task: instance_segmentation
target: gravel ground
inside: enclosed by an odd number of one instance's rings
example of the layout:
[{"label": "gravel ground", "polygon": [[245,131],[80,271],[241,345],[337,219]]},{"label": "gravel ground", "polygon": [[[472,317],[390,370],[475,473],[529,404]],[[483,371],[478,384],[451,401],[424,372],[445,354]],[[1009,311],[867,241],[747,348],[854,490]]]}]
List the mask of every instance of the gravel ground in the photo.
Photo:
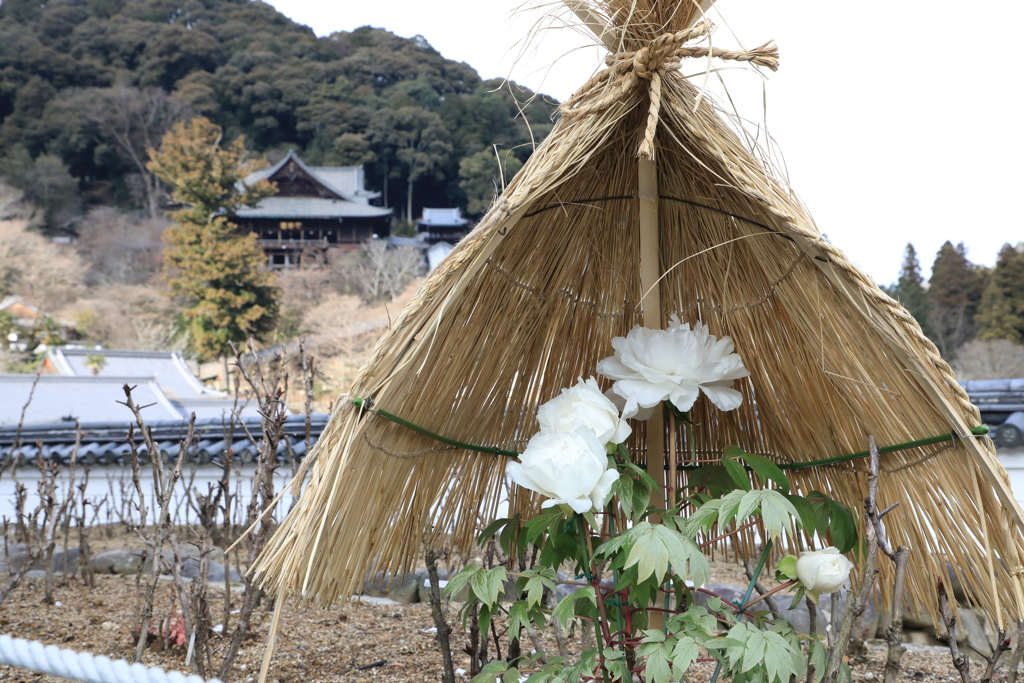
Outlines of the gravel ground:
[{"label": "gravel ground", "polygon": [[[318,610],[289,604],[284,610],[277,648],[270,675],[270,681],[343,681],[350,683],[377,681],[411,682],[440,680],[441,660],[434,639],[429,604],[396,605],[357,601],[342,609]],[[134,644],[129,631],[137,596],[134,576],[97,575],[95,589],[89,590],[76,581],[58,580],[54,606],[41,603],[42,579],[28,579],[0,605],[0,633],[117,658],[129,656]],[[923,683],[955,680],[956,676],[947,651],[913,645],[904,656],[904,679]],[[251,634],[244,643],[227,678],[231,681],[256,681],[271,614],[261,608],[255,611]],[[881,680],[886,648],[880,644],[871,644],[866,657],[852,661],[855,680]],[[184,672],[185,648],[148,649],[142,663]],[[0,665],[0,681],[56,681],[60,680]],[[469,639],[458,627],[452,638],[456,668],[469,669],[468,657],[461,651]],[[171,605],[171,582],[161,581],[154,614],[166,617]],[[742,582],[742,571],[734,565],[714,563],[715,580]],[[695,667],[689,681],[702,683],[710,678],[711,665]],[[213,611],[218,615],[223,608],[223,593],[211,587]],[[558,651],[549,632],[541,635],[546,651]],[[227,636],[214,641],[214,648],[226,645]],[[579,639],[571,637],[569,645],[578,652]],[[457,622],[454,607],[448,614],[449,622]],[[231,608],[236,610],[241,600],[238,593]],[[975,678],[980,677],[980,665],[974,664]]]}]

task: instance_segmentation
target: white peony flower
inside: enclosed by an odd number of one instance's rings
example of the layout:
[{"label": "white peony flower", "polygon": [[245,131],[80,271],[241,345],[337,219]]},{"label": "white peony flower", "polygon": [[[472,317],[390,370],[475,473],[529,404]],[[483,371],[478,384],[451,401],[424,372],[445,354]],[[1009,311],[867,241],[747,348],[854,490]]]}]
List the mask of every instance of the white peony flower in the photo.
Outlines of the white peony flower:
[{"label": "white peony flower", "polygon": [[592,431],[585,427],[578,427],[574,432],[541,432],[532,437],[520,458],[520,462],[511,462],[506,471],[516,484],[550,498],[541,505],[545,508],[564,503],[580,514],[595,508],[602,509],[610,495],[612,484],[620,477],[616,469],[608,469],[605,448]]},{"label": "white peony flower", "polygon": [[854,564],[835,548],[830,546],[818,551],[811,551],[802,553],[796,564],[797,577],[806,590],[815,595],[834,592],[840,589],[845,583]]},{"label": "white peony flower", "polygon": [[538,408],[538,420],[542,431],[550,433],[575,431],[579,427],[585,427],[593,431],[602,444],[612,443],[617,444],[622,443],[631,433],[631,428],[626,420],[620,418],[619,412],[614,403],[602,393],[595,378],[592,377],[584,381],[581,377],[577,384],[570,388],[562,390],[561,394]]},{"label": "white peony flower", "polygon": [[719,410],[735,410],[742,402],[742,394],[731,387],[733,381],[750,375],[738,354],[733,352],[734,344],[727,335],[719,339],[709,333],[706,325],[699,323],[691,330],[689,323],[680,323],[677,316],[673,315],[668,330],[653,330],[637,325],[625,336],[612,339],[615,354],[598,362],[597,371],[614,380],[613,391],[626,399],[622,417],[634,417],[640,408],[652,408],[669,399],[677,409],[684,412],[690,410],[702,390]]},{"label": "white peony flower", "polygon": [[620,413],[627,417],[631,417],[639,421],[645,421],[651,418],[654,413],[657,406],[653,406],[648,408],[638,408],[635,414],[628,416],[624,415],[627,402],[625,398],[615,393],[614,388],[609,388],[604,394],[616,407]]}]

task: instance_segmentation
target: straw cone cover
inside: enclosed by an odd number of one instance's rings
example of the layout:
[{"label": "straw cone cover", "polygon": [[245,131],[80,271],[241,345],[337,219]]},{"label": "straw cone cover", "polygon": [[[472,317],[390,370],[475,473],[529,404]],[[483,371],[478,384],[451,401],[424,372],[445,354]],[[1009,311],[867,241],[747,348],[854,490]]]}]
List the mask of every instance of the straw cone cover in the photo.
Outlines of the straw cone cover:
[{"label": "straw cone cover", "polygon": [[[738,395],[715,394],[714,381],[689,394],[698,458],[717,458],[731,444],[782,463],[816,460],[864,450],[870,434],[883,446],[941,434],[967,434],[980,418],[937,351],[910,315],[852,266],[840,250],[825,240],[788,188],[734,133],[714,104],[676,68],[685,59],[728,59],[774,69],[774,47],[729,52],[706,40],[711,28],[691,0],[610,0],[573,5],[574,12],[609,50],[607,66],[563,105],[560,120],[473,232],[436,268],[374,349],[303,468],[309,468],[306,489],[251,571],[264,589],[326,606],[356,593],[370,567],[396,572],[410,571],[425,545],[471,551],[478,529],[495,518],[504,499],[510,515],[536,515],[544,497],[506,482],[507,457],[465,451],[387,421],[345,398],[373,398],[373,405],[455,440],[522,452],[538,428],[537,409],[612,355],[612,341],[641,324],[667,331],[671,319],[733,342],[735,349],[714,349],[718,361],[736,351],[750,374],[725,377]],[[975,601],[994,616],[1022,614],[1020,511],[988,438],[951,439],[946,443],[883,455],[878,504],[900,503],[885,519],[890,543],[912,548],[908,600],[934,614],[935,579],[955,573]],[[853,461],[792,472],[791,481],[800,492],[821,490],[859,512],[866,493],[866,463]],[[648,423],[636,423],[626,443],[636,463],[643,463],[657,438],[647,434]],[[730,552],[754,554],[755,529],[737,539]],[[657,263],[641,264],[641,249],[649,249],[652,210]],[[892,580],[891,568],[881,563],[883,584]],[[797,538],[789,538],[790,551],[806,550]],[[649,273],[655,265],[659,280],[653,289]]]}]

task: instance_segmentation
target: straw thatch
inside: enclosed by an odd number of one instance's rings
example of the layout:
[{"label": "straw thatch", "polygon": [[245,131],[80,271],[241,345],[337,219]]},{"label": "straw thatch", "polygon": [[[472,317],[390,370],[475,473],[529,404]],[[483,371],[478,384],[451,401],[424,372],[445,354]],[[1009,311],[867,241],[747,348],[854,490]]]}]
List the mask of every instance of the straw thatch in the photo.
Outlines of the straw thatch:
[{"label": "straw thatch", "polygon": [[[980,416],[912,317],[824,239],[803,207],[728,127],[711,103],[673,67],[686,57],[719,57],[775,67],[772,46],[743,53],[708,48],[700,8],[688,0],[606,0],[573,8],[611,52],[608,69],[589,81],[564,108],[558,124],[477,227],[432,274],[379,343],[349,393],[445,436],[520,451],[536,429],[535,409],[611,353],[611,339],[644,322],[662,327],[673,312],[688,322],[704,320],[715,335],[731,335],[752,376],[737,384],[746,397],[741,409],[723,414],[701,398],[693,411],[700,457],[715,457],[730,443],[786,463],[813,460],[864,450],[870,434],[883,446],[951,432],[967,435]],[[267,590],[326,605],[354,594],[370,565],[394,571],[408,570],[424,545],[448,541],[470,550],[476,530],[495,516],[504,487],[505,458],[449,447],[341,401],[321,439],[306,491],[255,566],[257,578]],[[948,577],[947,561],[976,605],[1001,618],[1022,614],[1019,510],[988,438],[966,438],[883,456],[879,503],[900,505],[885,520],[891,542],[912,548],[908,593],[913,602],[933,613],[936,576]],[[865,460],[798,471],[791,476],[798,491],[822,490],[858,510],[866,493]],[[512,487],[509,508],[530,517],[542,502],[535,494]],[[628,443],[637,462],[646,458],[648,438],[642,425]],[[741,538],[729,552],[752,552],[751,538]],[[653,434],[650,457],[661,457],[663,443]],[[888,563],[882,563],[882,584],[892,580]]]}]

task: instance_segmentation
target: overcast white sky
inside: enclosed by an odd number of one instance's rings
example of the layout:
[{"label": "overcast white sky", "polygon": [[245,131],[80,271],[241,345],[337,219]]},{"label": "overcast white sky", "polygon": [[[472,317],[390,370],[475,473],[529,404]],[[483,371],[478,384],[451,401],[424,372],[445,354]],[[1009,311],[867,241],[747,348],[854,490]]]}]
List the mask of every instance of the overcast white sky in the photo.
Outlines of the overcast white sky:
[{"label": "overcast white sky", "polygon": [[[942,0],[718,0],[715,45],[752,47],[775,38],[781,53],[781,70],[764,80],[736,68],[722,73],[744,117],[764,122],[783,153],[791,182],[831,241],[881,284],[896,279],[904,246],[909,240],[918,249],[926,275],[942,241],[966,242],[971,260],[991,266],[1002,243],[1024,241],[1024,218],[1019,207],[1024,181],[1024,136],[1021,131],[1024,91],[1019,52],[1024,4],[1018,0],[971,3]],[[307,0],[270,0],[280,11],[322,35],[370,24],[406,37],[421,34],[447,58],[468,62],[485,78],[507,77],[563,100],[601,65],[603,54],[570,31],[544,31],[521,56],[522,40],[544,11],[514,12],[522,0],[378,0],[374,2]],[[688,74],[703,69],[703,63],[683,66]]]}]

